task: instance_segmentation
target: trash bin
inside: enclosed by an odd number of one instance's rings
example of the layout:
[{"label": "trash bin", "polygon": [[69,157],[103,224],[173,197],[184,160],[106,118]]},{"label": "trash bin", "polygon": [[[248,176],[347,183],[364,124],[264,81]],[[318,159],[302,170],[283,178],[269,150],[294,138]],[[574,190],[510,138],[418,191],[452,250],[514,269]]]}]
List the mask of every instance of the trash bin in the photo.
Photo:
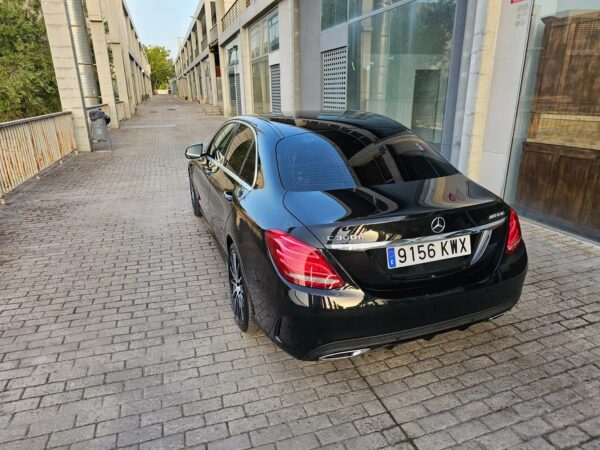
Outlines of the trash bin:
[{"label": "trash bin", "polygon": [[91,124],[91,133],[93,141],[109,141],[108,125],[110,122],[110,117],[105,114],[101,109],[89,111],[89,116]]}]

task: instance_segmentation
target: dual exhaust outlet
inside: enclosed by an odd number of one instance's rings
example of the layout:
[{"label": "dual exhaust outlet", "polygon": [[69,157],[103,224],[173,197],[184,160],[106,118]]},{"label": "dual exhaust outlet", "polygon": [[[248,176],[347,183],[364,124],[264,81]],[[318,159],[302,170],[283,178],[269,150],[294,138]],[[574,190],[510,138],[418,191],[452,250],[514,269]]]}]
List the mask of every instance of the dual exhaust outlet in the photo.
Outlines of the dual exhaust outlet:
[{"label": "dual exhaust outlet", "polygon": [[364,348],[362,349],[352,350],[332,353],[319,357],[319,360],[332,360],[343,359],[353,357],[367,352],[371,350],[371,348]]}]

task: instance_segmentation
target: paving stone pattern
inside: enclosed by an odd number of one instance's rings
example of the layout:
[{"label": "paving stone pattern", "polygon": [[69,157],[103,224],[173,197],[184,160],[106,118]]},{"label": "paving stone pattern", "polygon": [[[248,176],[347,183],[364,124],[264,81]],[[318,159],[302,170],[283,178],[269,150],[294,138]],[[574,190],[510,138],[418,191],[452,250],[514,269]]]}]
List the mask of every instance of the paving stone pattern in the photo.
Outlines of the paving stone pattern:
[{"label": "paving stone pattern", "polygon": [[74,155],[11,194],[0,210],[0,449],[68,448],[72,449],[131,448],[285,449],[466,448],[600,448],[600,247],[526,222],[522,223],[530,255],[530,269],[522,300],[509,315],[489,323],[345,360],[319,363],[294,361],[261,334],[245,335],[236,329],[228,303],[225,265],[202,220],[191,215],[183,148],[192,142],[207,141],[223,118],[203,115],[196,105],[164,97],[143,105],[135,119],[113,135],[114,151]]}]

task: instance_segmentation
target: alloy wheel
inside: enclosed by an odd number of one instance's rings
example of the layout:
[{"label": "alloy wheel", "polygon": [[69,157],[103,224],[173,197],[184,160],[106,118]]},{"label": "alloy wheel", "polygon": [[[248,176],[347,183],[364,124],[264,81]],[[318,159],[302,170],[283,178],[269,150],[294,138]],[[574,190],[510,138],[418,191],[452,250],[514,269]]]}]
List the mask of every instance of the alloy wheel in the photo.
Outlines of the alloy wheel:
[{"label": "alloy wheel", "polygon": [[242,270],[238,254],[233,247],[230,251],[228,267],[229,265],[230,296],[231,306],[234,314],[234,318],[239,328],[245,331],[248,325],[248,309],[246,288]]}]

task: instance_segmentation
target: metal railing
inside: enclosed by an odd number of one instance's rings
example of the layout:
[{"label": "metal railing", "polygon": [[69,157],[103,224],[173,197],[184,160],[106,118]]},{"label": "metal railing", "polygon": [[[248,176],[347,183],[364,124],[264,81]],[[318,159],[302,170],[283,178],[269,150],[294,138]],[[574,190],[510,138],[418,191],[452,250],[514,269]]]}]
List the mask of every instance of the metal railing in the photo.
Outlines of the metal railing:
[{"label": "metal railing", "polygon": [[236,0],[224,15],[222,19],[222,30],[224,31],[239,17],[240,11],[240,0]]},{"label": "metal railing", "polygon": [[74,133],[72,118],[70,112],[62,112],[52,114],[8,122],[0,123],[0,199],[7,193],[37,174],[77,148]]},{"label": "metal railing", "polygon": [[209,45],[212,45],[217,42],[218,38],[218,32],[217,27],[215,24],[211,29],[209,33]]}]

